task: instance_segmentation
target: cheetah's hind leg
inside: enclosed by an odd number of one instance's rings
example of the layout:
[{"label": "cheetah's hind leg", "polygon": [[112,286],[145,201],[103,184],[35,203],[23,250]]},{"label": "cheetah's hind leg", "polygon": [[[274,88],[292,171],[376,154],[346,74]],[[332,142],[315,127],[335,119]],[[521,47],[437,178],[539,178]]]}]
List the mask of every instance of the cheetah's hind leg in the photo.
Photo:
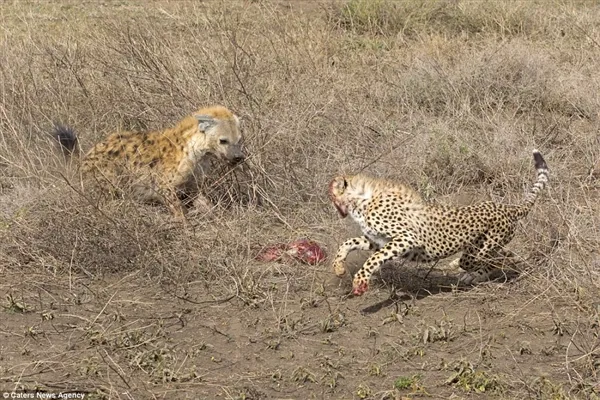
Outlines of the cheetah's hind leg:
[{"label": "cheetah's hind leg", "polygon": [[451,264],[458,265],[461,269],[465,271],[459,278],[459,282],[468,285],[476,284],[498,278],[497,273],[502,270],[502,266],[505,260],[515,257],[513,253],[502,248],[494,248],[482,254],[482,250],[477,251],[476,249],[465,251],[460,258],[451,262]]}]

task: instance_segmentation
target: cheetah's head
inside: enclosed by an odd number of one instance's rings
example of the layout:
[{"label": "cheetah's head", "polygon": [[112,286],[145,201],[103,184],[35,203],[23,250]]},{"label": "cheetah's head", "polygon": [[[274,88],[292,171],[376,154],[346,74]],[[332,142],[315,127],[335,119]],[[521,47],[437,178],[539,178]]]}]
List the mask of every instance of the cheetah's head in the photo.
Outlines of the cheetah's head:
[{"label": "cheetah's head", "polygon": [[242,144],[242,136],[239,118],[228,109],[221,106],[214,106],[201,109],[193,115],[198,121],[198,129],[206,135],[206,142],[207,152],[212,154],[235,166],[245,160],[246,156]]},{"label": "cheetah's head", "polygon": [[341,217],[344,218],[348,215],[348,211],[346,203],[344,199],[345,192],[348,187],[348,183],[347,179],[343,176],[338,176],[333,178],[329,184],[329,188],[328,193],[330,199],[338,211]]}]

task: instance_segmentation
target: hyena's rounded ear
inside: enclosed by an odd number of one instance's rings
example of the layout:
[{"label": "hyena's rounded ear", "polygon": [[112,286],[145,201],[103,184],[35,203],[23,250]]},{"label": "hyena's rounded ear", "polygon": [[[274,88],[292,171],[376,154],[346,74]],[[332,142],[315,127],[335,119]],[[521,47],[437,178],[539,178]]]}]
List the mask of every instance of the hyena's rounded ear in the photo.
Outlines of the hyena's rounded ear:
[{"label": "hyena's rounded ear", "polygon": [[206,132],[217,124],[217,120],[212,117],[208,115],[195,115],[195,117],[198,121],[199,125],[199,129],[204,132]]}]

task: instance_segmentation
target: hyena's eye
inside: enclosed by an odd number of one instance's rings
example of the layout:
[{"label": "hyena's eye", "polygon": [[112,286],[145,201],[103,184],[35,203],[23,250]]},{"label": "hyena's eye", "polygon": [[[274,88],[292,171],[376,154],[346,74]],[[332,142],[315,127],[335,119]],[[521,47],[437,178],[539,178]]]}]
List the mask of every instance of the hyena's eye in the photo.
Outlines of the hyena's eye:
[{"label": "hyena's eye", "polygon": [[223,145],[227,145],[229,142],[229,140],[224,138],[221,138],[219,141],[220,144]]}]

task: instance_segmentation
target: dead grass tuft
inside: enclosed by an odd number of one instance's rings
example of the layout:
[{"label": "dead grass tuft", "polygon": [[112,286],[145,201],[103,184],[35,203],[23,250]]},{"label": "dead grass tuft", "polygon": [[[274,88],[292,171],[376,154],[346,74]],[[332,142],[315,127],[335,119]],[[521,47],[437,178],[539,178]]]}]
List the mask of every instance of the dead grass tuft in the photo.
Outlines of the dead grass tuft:
[{"label": "dead grass tuft", "polygon": [[[580,38],[585,35],[574,27],[561,24],[564,20],[566,12],[572,11],[571,4],[555,2],[555,11],[539,12],[542,2],[532,2],[515,4],[507,2],[452,1],[419,0],[415,1],[402,0],[398,1],[384,0],[349,0],[336,3],[332,10],[331,19],[336,26],[354,33],[393,36],[399,35],[407,39],[421,39],[428,35],[439,35],[449,37],[459,36],[477,40],[483,37],[491,37],[502,40],[518,37],[534,40],[563,37],[569,34]],[[578,7],[593,9],[595,5],[591,2],[579,2]],[[556,29],[557,22],[561,29]]]}]

